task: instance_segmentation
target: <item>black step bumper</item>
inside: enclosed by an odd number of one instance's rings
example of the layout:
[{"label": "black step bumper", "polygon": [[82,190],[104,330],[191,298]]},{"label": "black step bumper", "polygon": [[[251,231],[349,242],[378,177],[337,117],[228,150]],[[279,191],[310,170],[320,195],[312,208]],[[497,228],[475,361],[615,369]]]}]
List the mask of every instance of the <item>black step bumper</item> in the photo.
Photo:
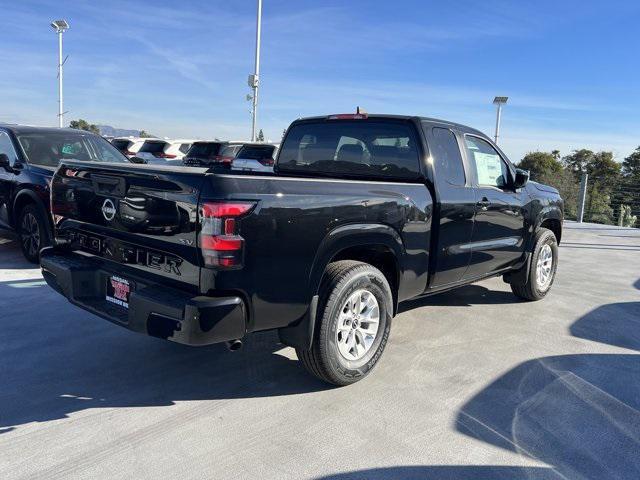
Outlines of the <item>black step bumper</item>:
[{"label": "black step bumper", "polygon": [[110,265],[98,259],[72,253],[57,251],[54,246],[41,251],[41,266],[44,279],[54,289],[63,295],[72,303],[94,314],[130,330],[187,345],[202,346],[242,338],[246,330],[246,312],[244,303],[239,296],[210,297],[206,296],[193,296],[179,290],[156,283],[148,278],[136,276],[130,279],[135,283],[135,289],[130,293],[128,310],[105,300],[107,279],[112,275],[128,276],[120,269],[112,270]]}]

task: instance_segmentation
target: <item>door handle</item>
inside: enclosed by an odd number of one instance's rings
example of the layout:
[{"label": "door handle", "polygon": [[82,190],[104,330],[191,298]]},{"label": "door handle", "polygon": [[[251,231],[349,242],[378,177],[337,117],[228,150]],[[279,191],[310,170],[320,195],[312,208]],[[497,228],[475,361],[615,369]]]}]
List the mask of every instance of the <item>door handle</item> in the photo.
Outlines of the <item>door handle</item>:
[{"label": "door handle", "polygon": [[477,202],[476,205],[482,209],[480,210],[486,211],[491,204],[491,203],[485,196],[482,200]]}]

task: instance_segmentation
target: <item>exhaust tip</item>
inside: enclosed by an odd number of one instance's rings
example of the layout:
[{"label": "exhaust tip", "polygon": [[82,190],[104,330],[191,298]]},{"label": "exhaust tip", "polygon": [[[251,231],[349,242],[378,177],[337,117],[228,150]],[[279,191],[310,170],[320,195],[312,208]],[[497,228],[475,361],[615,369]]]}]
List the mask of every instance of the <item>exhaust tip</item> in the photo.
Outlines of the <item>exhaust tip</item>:
[{"label": "exhaust tip", "polygon": [[243,345],[242,341],[238,339],[237,339],[230,341],[226,342],[227,348],[231,351],[237,351],[241,349]]}]

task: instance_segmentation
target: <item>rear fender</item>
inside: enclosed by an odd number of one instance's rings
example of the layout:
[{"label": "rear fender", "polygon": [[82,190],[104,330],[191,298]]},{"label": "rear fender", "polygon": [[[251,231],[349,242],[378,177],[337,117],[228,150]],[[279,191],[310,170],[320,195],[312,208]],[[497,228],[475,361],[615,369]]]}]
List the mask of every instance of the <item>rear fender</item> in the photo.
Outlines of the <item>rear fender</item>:
[{"label": "rear fender", "polygon": [[380,246],[389,249],[394,255],[396,259],[402,258],[404,248],[402,240],[398,232],[391,227],[380,224],[349,224],[334,229],[324,238],[319,247],[314,260],[309,280],[309,307],[304,317],[291,326],[280,329],[279,334],[281,342],[292,347],[309,350],[314,336],[320,285],[326,268],[331,261],[339,256],[344,250],[360,246],[365,247]]}]

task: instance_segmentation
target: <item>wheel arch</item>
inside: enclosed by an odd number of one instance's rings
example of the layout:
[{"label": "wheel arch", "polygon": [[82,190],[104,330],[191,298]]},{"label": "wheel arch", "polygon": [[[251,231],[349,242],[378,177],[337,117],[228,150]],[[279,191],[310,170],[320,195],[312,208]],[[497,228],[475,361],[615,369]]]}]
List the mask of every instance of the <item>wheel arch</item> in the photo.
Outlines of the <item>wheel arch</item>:
[{"label": "wheel arch", "polygon": [[51,230],[52,222],[47,210],[42,201],[34,191],[27,189],[23,189],[16,194],[11,212],[12,217],[11,219],[13,227],[17,229],[17,219],[22,209],[29,204],[34,204],[47,223],[47,224]]},{"label": "wheel arch", "polygon": [[296,348],[309,349],[314,336],[316,314],[319,298],[319,290],[328,265],[332,262],[340,260],[355,260],[365,262],[377,268],[382,272],[389,283],[393,297],[393,313],[397,313],[398,293],[402,273],[399,260],[404,251],[404,245],[398,232],[390,226],[381,224],[349,224],[337,228],[328,233],[319,246],[312,265],[309,278],[309,307],[305,316],[293,325],[279,330],[280,339],[284,343]]}]

